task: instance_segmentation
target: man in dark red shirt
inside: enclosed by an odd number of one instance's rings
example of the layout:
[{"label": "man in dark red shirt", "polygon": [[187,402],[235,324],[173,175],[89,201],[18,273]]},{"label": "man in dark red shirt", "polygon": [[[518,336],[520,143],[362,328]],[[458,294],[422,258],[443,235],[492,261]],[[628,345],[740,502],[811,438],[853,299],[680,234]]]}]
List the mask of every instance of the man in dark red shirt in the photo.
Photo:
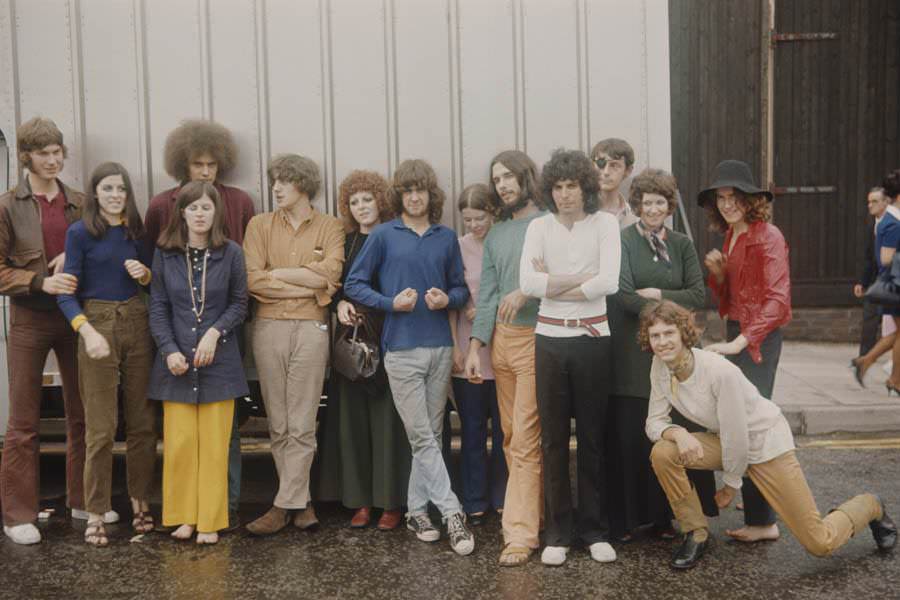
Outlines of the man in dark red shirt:
[{"label": "man in dark red shirt", "polygon": [[[238,152],[236,144],[230,131],[218,123],[202,120],[186,120],[168,135],[164,150],[164,168],[170,176],[180,182],[178,186],[157,194],[151,201],[144,220],[146,243],[155,248],[160,233],[168,223],[178,192],[183,185],[191,181],[205,181],[213,184],[219,193],[225,209],[225,220],[228,237],[239,245],[243,244],[244,232],[255,211],[253,201],[247,193],[238,188],[224,185],[220,181],[228,176],[236,165]],[[235,410],[229,454],[229,530],[236,528],[239,523],[237,516],[240,494],[241,469],[240,438],[238,430],[238,410]]]},{"label": "man in dark red shirt", "polygon": [[[66,152],[62,134],[52,120],[34,117],[20,126],[17,132],[19,162],[29,171],[19,185],[0,196],[0,294],[10,296],[10,322],[8,335],[9,417],[0,464],[0,488],[4,533],[17,544],[33,544],[41,541],[41,534],[35,526],[38,511],[39,489],[38,473],[39,449],[38,433],[44,364],[51,348],[56,356],[62,383],[67,439],[67,504],[76,518],[86,518],[83,499],[83,472],[85,459],[84,412],[78,388],[76,365],[76,335],[57,306],[55,295],[76,293],[77,278],[63,272],[65,235],[69,224],[79,219],[84,195],[64,185],[57,177],[62,170]],[[119,516],[111,511],[103,517],[109,522],[117,521]]]}]

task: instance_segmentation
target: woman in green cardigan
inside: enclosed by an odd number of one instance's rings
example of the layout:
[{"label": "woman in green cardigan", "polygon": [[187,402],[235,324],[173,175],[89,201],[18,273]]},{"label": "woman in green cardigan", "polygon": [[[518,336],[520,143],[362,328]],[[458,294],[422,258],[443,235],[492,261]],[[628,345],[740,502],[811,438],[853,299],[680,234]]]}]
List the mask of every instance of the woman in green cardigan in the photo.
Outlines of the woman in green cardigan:
[{"label": "woman in green cardigan", "polygon": [[[705,298],[704,279],[694,245],[688,237],[665,227],[665,221],[677,208],[677,185],[674,176],[662,170],[647,168],[632,181],[629,202],[639,221],[621,231],[622,248],[619,291],[609,303],[608,311],[613,341],[613,382],[609,402],[608,426],[609,454],[608,493],[610,530],[613,539],[628,541],[639,526],[652,523],[656,533],[664,537],[671,535],[671,513],[665,497],[651,469],[649,458],[651,445],[644,432],[650,392],[649,376],[652,356],[642,351],[638,343],[639,312],[651,300],[671,300],[691,310],[703,308]],[[694,481],[698,488],[715,491],[714,481]],[[713,502],[704,502],[704,511],[714,511]],[[709,476],[696,472],[691,472],[695,478]],[[701,493],[701,498],[711,499],[710,493]]]}]

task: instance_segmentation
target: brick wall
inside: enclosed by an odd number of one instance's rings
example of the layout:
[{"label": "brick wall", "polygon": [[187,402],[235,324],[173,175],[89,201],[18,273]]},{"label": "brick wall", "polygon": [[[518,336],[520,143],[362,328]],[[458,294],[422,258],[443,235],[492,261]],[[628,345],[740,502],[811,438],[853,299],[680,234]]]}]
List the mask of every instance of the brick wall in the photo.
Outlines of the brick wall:
[{"label": "brick wall", "polygon": [[[862,309],[857,307],[849,308],[792,308],[793,319],[784,332],[786,340],[830,342],[841,342],[858,343],[861,330]],[[720,340],[724,338],[724,322],[714,310],[697,312],[697,324],[706,328],[703,338],[711,340]]]}]

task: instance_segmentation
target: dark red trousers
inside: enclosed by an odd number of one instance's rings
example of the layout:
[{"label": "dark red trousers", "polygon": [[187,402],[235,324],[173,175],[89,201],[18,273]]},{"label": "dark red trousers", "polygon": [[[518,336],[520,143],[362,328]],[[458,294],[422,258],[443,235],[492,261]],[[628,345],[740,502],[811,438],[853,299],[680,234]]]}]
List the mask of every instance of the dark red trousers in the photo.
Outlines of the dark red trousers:
[{"label": "dark red trousers", "polygon": [[66,475],[67,485],[67,505],[71,508],[84,509],[83,476],[85,457],[85,433],[84,410],[79,392],[77,376],[76,345],[77,335],[59,310],[42,311],[12,304],[10,311],[10,322],[7,348],[9,379],[9,419],[0,462],[0,494],[4,524],[10,526],[34,522],[37,518],[39,495],[39,440],[38,436],[43,368],[51,348],[56,356],[62,381],[64,406],[66,417],[67,451]]}]

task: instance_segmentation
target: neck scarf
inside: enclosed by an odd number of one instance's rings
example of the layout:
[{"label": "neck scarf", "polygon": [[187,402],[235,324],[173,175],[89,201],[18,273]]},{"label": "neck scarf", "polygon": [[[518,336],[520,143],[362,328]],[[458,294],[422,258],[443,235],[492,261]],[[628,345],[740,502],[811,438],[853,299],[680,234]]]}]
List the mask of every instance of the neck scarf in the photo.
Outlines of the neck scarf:
[{"label": "neck scarf", "polygon": [[654,261],[657,262],[661,260],[667,265],[671,264],[666,242],[667,236],[665,226],[660,226],[657,230],[652,231],[644,227],[645,226],[639,220],[636,225],[638,231],[648,242],[651,248],[654,252]]}]

